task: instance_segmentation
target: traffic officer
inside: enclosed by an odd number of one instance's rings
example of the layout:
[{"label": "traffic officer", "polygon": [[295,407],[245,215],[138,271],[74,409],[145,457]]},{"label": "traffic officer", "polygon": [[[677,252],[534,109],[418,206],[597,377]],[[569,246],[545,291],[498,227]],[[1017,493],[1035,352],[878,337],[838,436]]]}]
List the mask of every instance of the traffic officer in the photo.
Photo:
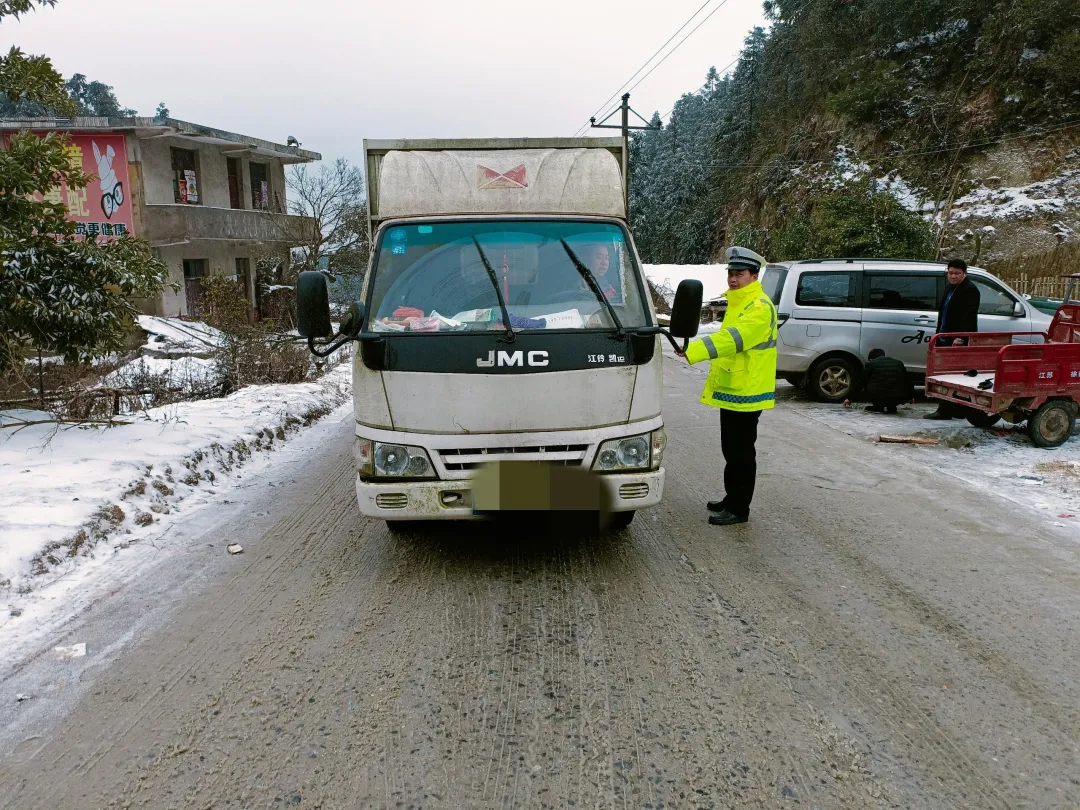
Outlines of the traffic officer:
[{"label": "traffic officer", "polygon": [[720,330],[690,343],[684,355],[690,364],[710,359],[710,371],[701,400],[703,404],[720,409],[721,447],[725,462],[724,475],[725,496],[722,501],[710,501],[707,506],[714,514],[709,519],[710,524],[723,526],[747,522],[756,479],[756,438],[761,411],[774,408],[777,358],[778,319],[775,307],[757,279],[766,261],[760,255],[742,247],[733,247],[727,250],[728,274],[727,309]]}]

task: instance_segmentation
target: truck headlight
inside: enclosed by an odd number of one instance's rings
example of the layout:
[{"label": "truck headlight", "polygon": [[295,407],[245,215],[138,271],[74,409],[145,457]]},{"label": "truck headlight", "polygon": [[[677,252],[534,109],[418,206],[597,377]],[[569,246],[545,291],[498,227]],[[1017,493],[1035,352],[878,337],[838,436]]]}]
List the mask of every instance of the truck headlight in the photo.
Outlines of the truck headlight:
[{"label": "truck headlight", "polygon": [[352,444],[357,473],[362,477],[433,478],[437,477],[428,455],[423,448],[412,446],[374,442],[357,436]]},{"label": "truck headlight", "polygon": [[379,477],[408,478],[434,478],[436,475],[426,451],[422,448],[413,446],[374,442],[373,464],[375,475]]},{"label": "truck headlight", "polygon": [[601,445],[593,465],[593,470],[600,472],[615,472],[629,470],[658,469],[666,446],[666,435],[662,428],[650,433],[610,440]]}]

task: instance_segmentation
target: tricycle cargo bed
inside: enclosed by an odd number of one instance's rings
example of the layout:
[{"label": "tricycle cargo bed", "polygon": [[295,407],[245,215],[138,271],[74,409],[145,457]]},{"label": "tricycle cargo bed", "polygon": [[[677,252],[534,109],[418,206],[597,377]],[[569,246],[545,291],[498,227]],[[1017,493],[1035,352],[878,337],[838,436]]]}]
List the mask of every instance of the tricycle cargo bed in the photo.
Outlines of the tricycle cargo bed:
[{"label": "tricycle cargo bed", "polygon": [[[999,414],[1013,422],[1029,419],[1048,403],[1067,403],[1075,416],[1074,403],[1080,403],[1080,304],[1066,304],[1058,311],[1047,333],[1041,335],[1044,343],[1014,342],[1014,338],[1029,337],[1035,333],[963,333],[938,335],[934,339],[929,353],[926,382],[926,396],[990,414]],[[956,338],[962,338],[967,345],[951,345]]]}]

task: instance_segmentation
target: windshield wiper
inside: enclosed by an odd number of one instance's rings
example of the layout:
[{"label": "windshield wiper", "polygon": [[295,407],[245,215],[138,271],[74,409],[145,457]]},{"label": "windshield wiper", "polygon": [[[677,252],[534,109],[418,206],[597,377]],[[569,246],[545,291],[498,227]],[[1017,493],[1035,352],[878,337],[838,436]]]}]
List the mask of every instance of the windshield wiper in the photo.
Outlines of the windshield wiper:
[{"label": "windshield wiper", "polygon": [[516,335],[513,330],[509,313],[506,306],[501,290],[499,286],[497,277],[480,244],[475,234],[472,239],[495,290],[501,312],[506,334],[504,339],[508,343],[513,343],[516,339]]},{"label": "windshield wiper", "polygon": [[578,271],[585,280],[587,285],[607,312],[616,328],[617,337],[621,339],[624,335],[624,330],[613,307],[601,290],[592,272],[582,263],[563,238],[559,240]]}]

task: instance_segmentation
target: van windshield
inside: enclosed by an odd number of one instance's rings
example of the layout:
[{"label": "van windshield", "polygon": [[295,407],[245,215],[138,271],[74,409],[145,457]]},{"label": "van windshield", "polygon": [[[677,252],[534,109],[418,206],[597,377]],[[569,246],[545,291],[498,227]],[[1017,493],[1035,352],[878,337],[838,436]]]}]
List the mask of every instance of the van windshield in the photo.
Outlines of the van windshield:
[{"label": "van windshield", "polygon": [[[621,227],[614,224],[566,221],[473,221],[399,225],[384,230],[379,244],[370,301],[370,330],[388,332],[431,332],[503,330],[504,324],[494,283],[502,293],[514,331],[557,329],[614,329],[609,312],[586,283],[563,246],[562,240],[591,272],[624,327],[650,326],[637,269]],[[495,275],[495,284],[484,264],[484,257]]]}]

